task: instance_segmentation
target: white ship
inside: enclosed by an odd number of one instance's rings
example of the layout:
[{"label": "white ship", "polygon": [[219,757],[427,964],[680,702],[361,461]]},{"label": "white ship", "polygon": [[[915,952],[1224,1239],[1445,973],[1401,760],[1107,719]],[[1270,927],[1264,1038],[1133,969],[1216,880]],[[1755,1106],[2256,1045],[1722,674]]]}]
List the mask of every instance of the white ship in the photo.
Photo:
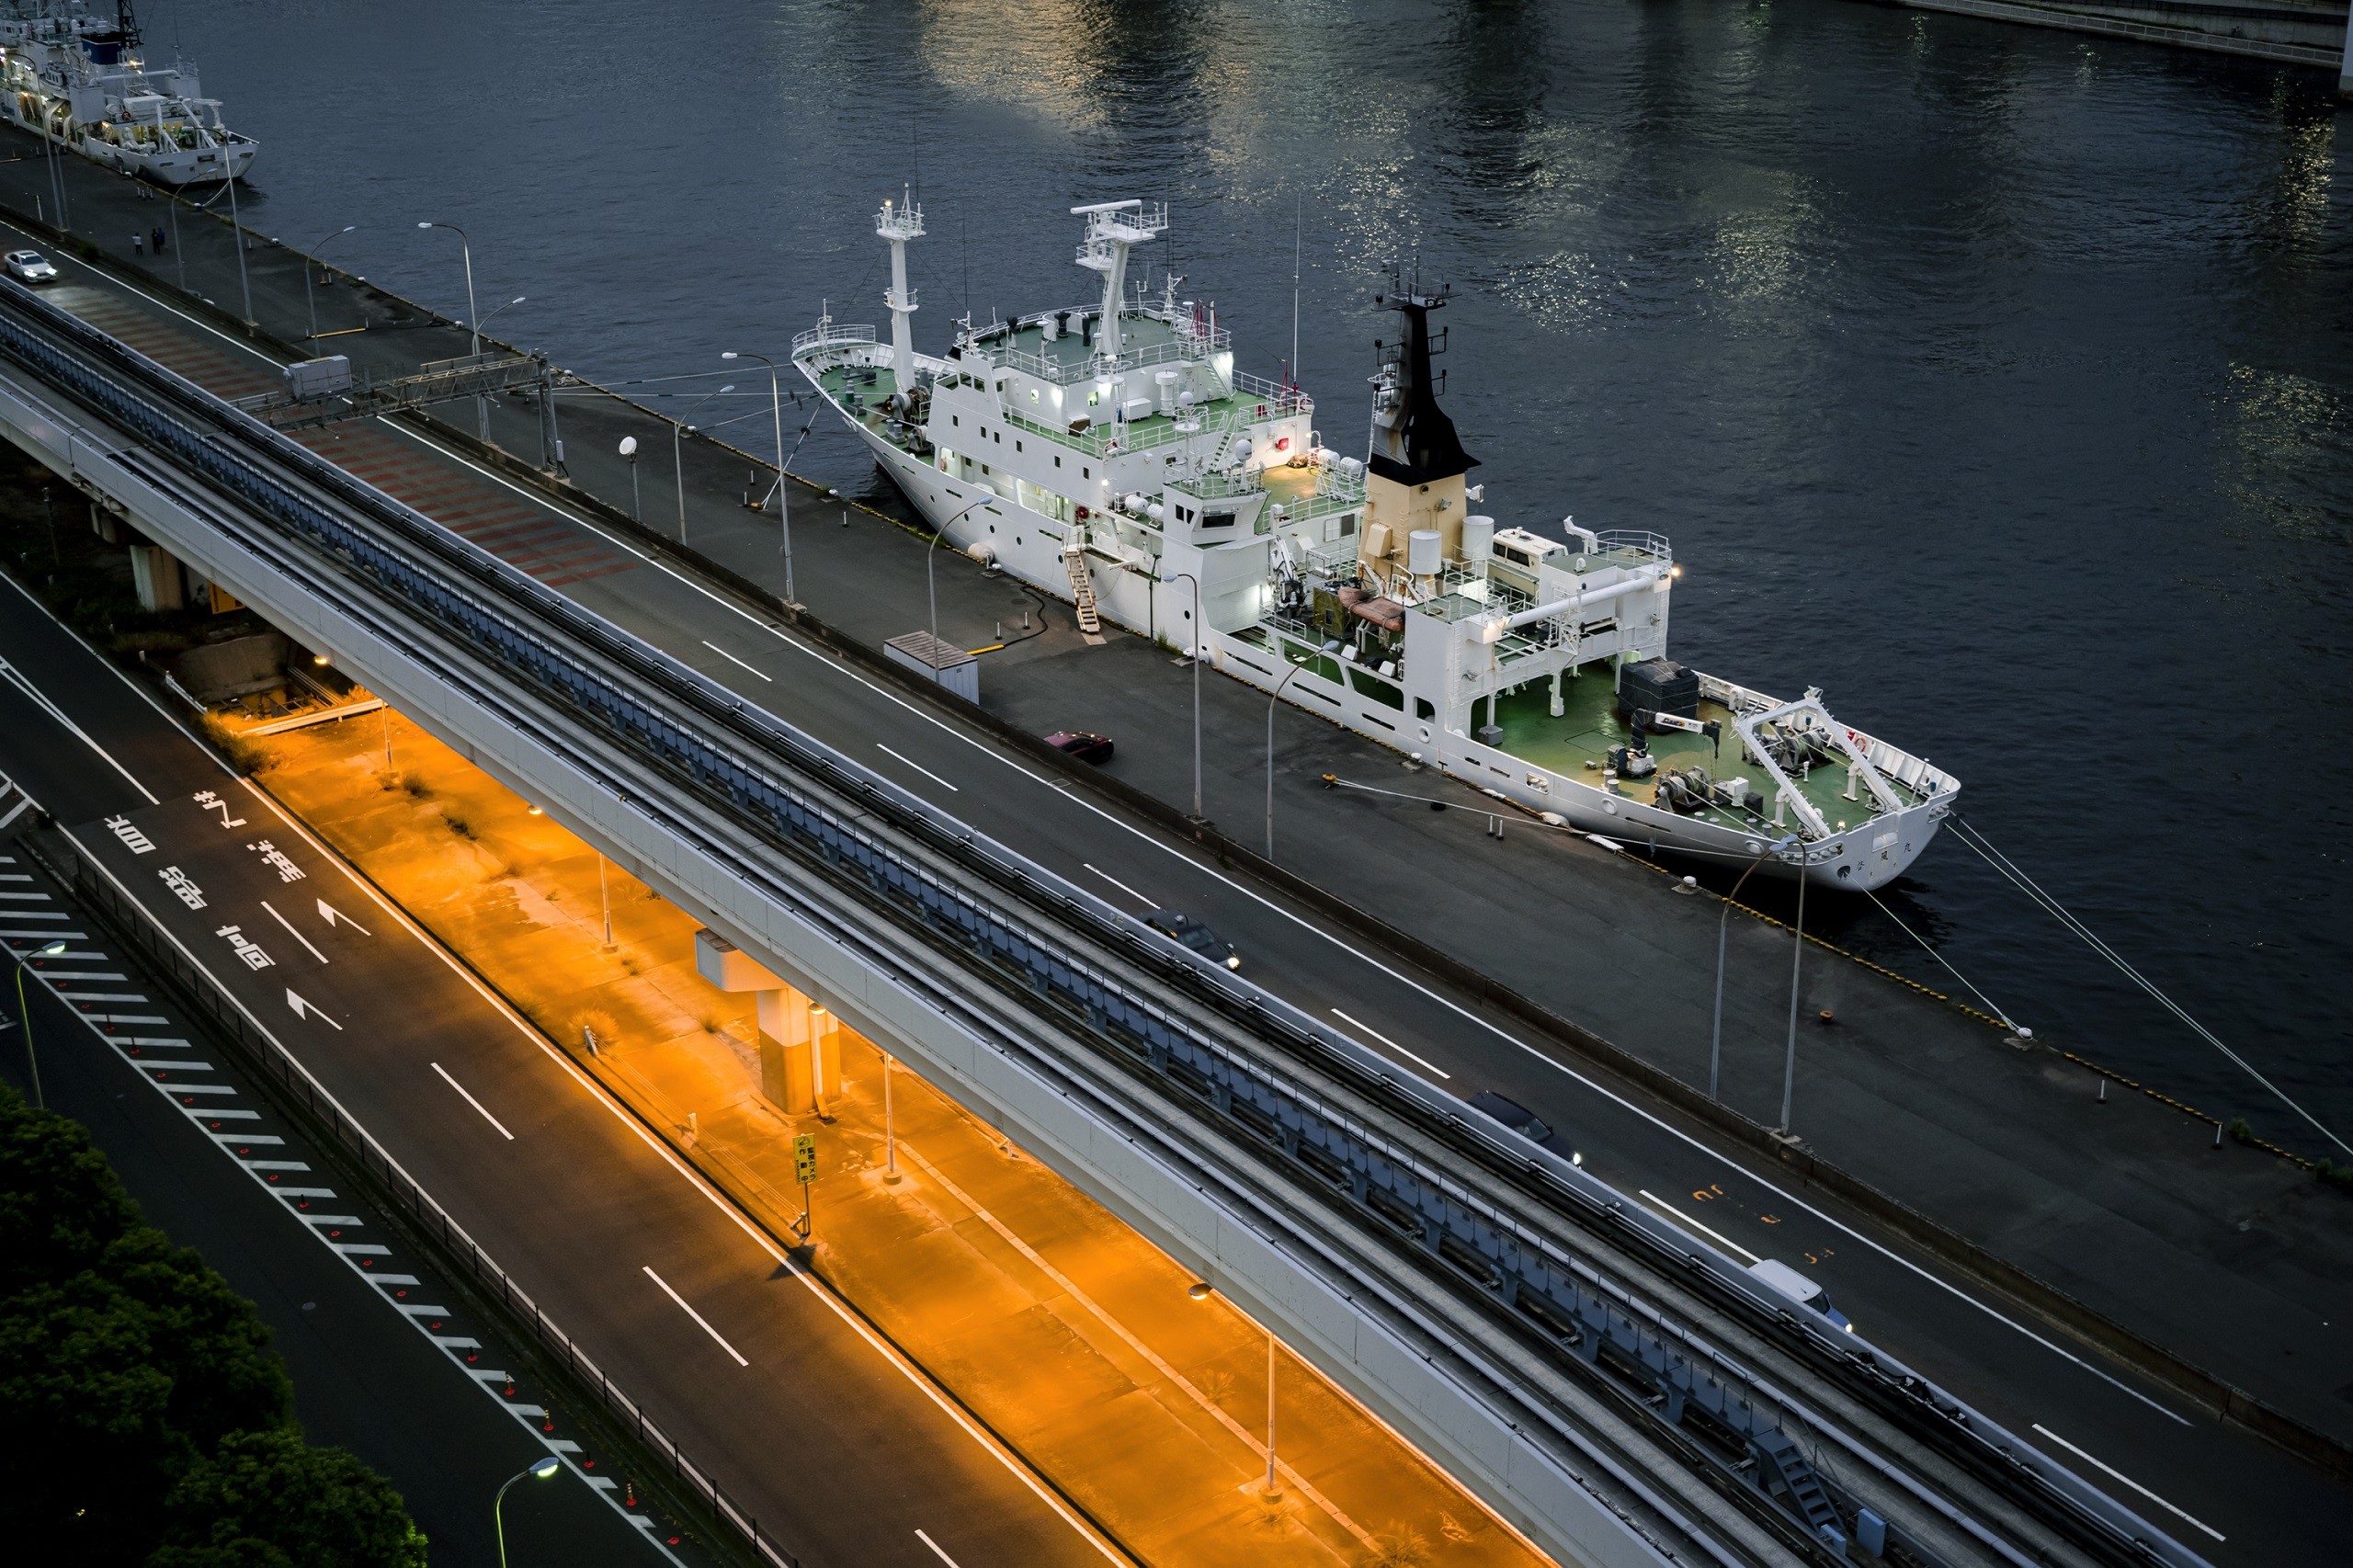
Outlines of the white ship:
[{"label": "white ship", "polygon": [[1859,891],[1889,883],[1922,851],[1957,800],[1959,782],[1923,759],[1835,720],[1816,689],[1787,700],[1667,660],[1669,602],[1678,571],[1666,540],[1652,533],[1498,527],[1432,381],[1429,313],[1445,301],[1407,279],[1381,301],[1401,314],[1402,337],[1377,347],[1370,449],[1364,460],[1324,447],[1304,393],[1239,371],[1211,309],[1177,296],[1183,278],[1165,277],[1156,298],[1127,278],[1131,252],[1166,229],[1165,209],[1131,200],[1073,209],[1086,225],[1076,261],[1103,278],[1097,300],[977,328],[967,318],[944,358],[915,352],[904,246],[925,231],[913,203],[884,202],[876,230],[892,253],[891,339],[825,318],[793,341],[794,360],[948,544],[1073,602],[1085,630],[1105,619],[1212,662],[1214,668],[1529,809],[1620,845],[1764,862],[1767,870]]},{"label": "white ship", "polygon": [[168,66],[149,66],[138,53],[142,37],[129,0],[119,0],[112,17],[90,16],[77,0],[17,0],[13,11],[0,15],[0,118],[9,119],[66,149],[105,165],[173,187],[243,177],[258,149],[255,140],[225,127],[219,100],[203,97],[196,68],[179,60]]}]

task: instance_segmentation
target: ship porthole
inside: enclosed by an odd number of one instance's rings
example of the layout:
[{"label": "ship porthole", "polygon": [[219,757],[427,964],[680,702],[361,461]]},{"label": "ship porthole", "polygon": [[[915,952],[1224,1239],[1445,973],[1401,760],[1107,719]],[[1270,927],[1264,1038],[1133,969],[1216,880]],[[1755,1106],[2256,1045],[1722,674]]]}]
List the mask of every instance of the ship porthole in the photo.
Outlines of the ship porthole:
[{"label": "ship porthole", "polygon": [[1419,739],[1426,744],[1429,743],[1432,739],[1432,732],[1427,725],[1419,727]]}]

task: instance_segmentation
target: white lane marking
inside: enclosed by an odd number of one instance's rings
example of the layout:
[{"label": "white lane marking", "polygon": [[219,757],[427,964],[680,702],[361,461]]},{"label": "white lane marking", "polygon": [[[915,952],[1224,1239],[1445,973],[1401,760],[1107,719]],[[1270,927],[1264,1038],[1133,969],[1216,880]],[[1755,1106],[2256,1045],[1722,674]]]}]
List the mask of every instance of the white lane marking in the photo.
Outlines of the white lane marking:
[{"label": "white lane marking", "polygon": [[944,1563],[948,1564],[948,1568],[960,1568],[953,1559],[923,1529],[919,1528],[915,1531],[915,1536]]},{"label": "white lane marking", "polygon": [[515,1136],[473,1096],[453,1078],[438,1062],[435,1062],[430,1064],[435,1072],[470,1104],[486,1120],[508,1141],[514,1141]]},{"label": "white lane marking", "polygon": [[266,899],[260,902],[263,908],[320,962],[325,964],[331,961],[277,910]]},{"label": "white lane marking", "polygon": [[1329,1009],[1335,1017],[1393,1051],[1435,1074],[1441,1079],[1449,1079],[1451,1074],[1338,1008]]},{"label": "white lane marking", "polygon": [[1749,1259],[1752,1263],[1763,1261],[1761,1256],[1699,1221],[1646,1190],[1638,1189],[1638,1195],[1665,1214],[1693,1231],[1708,1238],[1728,1250]]},{"label": "white lane marking", "polygon": [[954,792],[961,792],[961,788],[917,764],[888,745],[877,743],[878,748],[915,771]]},{"label": "white lane marking", "polygon": [[741,1367],[748,1367],[748,1361],[698,1312],[690,1305],[650,1266],[643,1266],[642,1272],[655,1284]]},{"label": "white lane marking", "polygon": [[126,982],[129,977],[123,972],[88,971],[64,971],[51,970],[43,971],[53,980]]},{"label": "white lane marking", "polygon": [[1090,863],[1082,862],[1083,868],[1151,909],[1159,907],[1157,902]]},{"label": "white lane marking", "polygon": [[[923,1369],[857,1315],[821,1280],[798,1265],[737,1206],[643,1125],[604,1085],[585,1072],[459,959],[351,867],[343,857],[261,789],[215,758],[216,766],[341,872],[358,895],[370,901],[445,966],[621,1125],[860,1339],[1106,1560],[1123,1568],[1132,1568],[1132,1560],[1077,1515],[1014,1450],[979,1424]],[[175,714],[149,696],[150,706],[185,734],[188,733]],[[131,891],[103,866],[101,870],[127,899]],[[195,956],[174,936],[172,942],[192,964]],[[126,673],[117,671],[119,677],[147,697]],[[281,1050],[285,1049],[264,1026],[262,1033]],[[258,1025],[260,1020],[240,1004],[240,1009]]]},{"label": "white lane marking", "polygon": [[150,804],[159,804],[159,799],[134,775],[77,724],[23,673],[5,659],[0,659],[0,677],[17,689],[63,728],[87,745],[142,794]]},{"label": "white lane marking", "polygon": [[707,640],[702,640],[702,645],[765,681],[773,681],[773,677],[759,670],[740,658]]},{"label": "white lane marking", "polygon": [[2226,1541],[2227,1537],[2055,1433],[2038,1422],[2032,1426],[2034,1430],[2146,1498],[2169,1511],[2219,1542]]}]

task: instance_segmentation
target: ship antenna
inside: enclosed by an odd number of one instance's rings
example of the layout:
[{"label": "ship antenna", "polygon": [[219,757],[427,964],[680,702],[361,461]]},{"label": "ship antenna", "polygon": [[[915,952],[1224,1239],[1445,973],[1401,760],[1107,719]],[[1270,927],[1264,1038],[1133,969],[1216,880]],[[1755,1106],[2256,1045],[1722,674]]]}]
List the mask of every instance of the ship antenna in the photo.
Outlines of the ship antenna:
[{"label": "ship antenna", "polygon": [[1303,227],[1303,197],[1295,199],[1294,272],[1294,309],[1290,378],[1292,388],[1296,390],[1300,383],[1298,365],[1301,300],[1300,269],[1302,237]]}]

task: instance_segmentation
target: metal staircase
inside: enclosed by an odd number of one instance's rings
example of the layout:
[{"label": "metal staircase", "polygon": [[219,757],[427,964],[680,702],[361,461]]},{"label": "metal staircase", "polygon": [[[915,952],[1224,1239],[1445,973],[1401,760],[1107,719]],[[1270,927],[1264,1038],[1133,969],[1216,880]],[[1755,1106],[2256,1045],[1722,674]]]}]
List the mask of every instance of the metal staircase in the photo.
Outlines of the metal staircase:
[{"label": "metal staircase", "polygon": [[1064,561],[1072,588],[1077,620],[1085,642],[1091,645],[1103,646],[1107,641],[1103,634],[1090,573],[1080,540],[1075,534],[1065,546]]}]

